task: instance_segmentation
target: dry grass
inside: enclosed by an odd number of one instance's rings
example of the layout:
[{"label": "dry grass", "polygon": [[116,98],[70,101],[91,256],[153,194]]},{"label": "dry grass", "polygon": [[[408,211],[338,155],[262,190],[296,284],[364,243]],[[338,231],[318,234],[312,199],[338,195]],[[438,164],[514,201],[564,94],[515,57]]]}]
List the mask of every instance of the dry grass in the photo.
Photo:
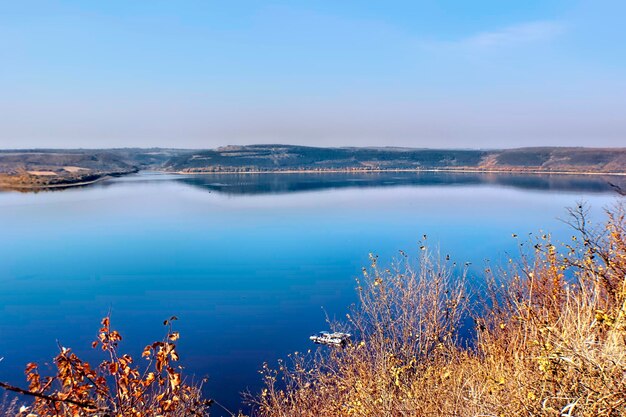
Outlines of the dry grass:
[{"label": "dry grass", "polygon": [[584,206],[571,211],[571,223],[577,234],[570,244],[557,248],[546,235],[538,238],[532,252],[524,254],[520,263],[506,273],[490,273],[488,300],[479,305],[473,344],[470,349],[459,342],[457,330],[463,314],[469,307],[462,277],[455,276],[445,261],[436,261],[425,252],[416,269],[404,260],[391,270],[381,270],[373,257],[372,267],[357,286],[361,302],[343,325],[357,334],[355,342],[346,348],[292,356],[288,364],[281,363],[277,370],[264,366],[265,390],[252,400],[260,417],[349,416],[626,416],[626,234],[623,208],[618,207],[608,212],[607,224],[599,231],[587,226]]}]

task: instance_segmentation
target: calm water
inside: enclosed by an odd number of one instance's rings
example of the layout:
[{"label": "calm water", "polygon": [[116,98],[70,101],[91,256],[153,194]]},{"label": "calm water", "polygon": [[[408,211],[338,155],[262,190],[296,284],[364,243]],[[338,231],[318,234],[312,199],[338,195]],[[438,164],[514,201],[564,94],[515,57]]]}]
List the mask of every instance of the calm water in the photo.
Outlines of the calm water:
[{"label": "calm water", "polygon": [[546,230],[565,240],[571,233],[558,218],[565,218],[565,208],[584,198],[594,209],[593,216],[601,220],[601,208],[618,201],[609,183],[624,185],[624,177],[534,176],[422,173],[295,175],[224,175],[185,177],[144,173],[85,188],[33,194],[0,193],[0,358],[0,379],[25,385],[22,370],[28,361],[47,362],[55,354],[57,342],[96,362],[97,353],[89,347],[96,334],[100,319],[111,310],[113,324],[125,337],[122,349],[136,355],[147,343],[163,337],[162,320],[173,314],[179,317],[176,327],[181,333],[179,352],[189,375],[209,376],[208,395],[236,410],[239,391],[259,389],[258,369],[264,361],[271,363],[290,352],[309,348],[308,335],[324,328],[324,311],[340,318],[354,299],[354,280],[373,251],[389,261],[400,249],[416,254],[421,235],[460,262],[471,261],[477,271],[487,258],[496,264],[517,250],[511,233],[524,234]]}]

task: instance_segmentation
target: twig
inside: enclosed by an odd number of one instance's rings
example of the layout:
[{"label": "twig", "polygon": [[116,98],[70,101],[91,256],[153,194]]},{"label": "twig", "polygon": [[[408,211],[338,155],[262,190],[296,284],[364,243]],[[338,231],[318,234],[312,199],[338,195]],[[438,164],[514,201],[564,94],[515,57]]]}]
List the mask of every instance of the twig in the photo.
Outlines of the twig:
[{"label": "twig", "polygon": [[214,400],[211,400],[212,402],[220,407],[225,411],[232,417],[235,417],[235,414],[228,409],[224,406],[218,402]]},{"label": "twig", "polygon": [[76,405],[83,408],[95,409],[95,410],[99,409],[94,404],[90,403],[77,401],[70,399],[62,399],[52,396],[41,393],[25,390],[21,388],[13,386],[4,382],[0,382],[0,388],[19,393],[25,395],[32,396],[54,402],[68,403]]}]

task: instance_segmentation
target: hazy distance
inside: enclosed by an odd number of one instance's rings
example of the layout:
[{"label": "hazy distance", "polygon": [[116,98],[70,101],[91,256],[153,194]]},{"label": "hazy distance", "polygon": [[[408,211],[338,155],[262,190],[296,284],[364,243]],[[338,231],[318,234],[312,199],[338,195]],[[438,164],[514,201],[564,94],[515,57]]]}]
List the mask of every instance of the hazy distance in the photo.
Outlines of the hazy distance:
[{"label": "hazy distance", "polygon": [[326,146],[400,146],[446,148],[493,148],[527,146],[624,146],[626,134],[626,28],[621,21],[626,12],[626,4],[619,1],[529,1],[516,3],[493,1],[390,2],[344,1],[295,2],[275,1],[211,2],[197,1],[109,2],[24,0],[5,4],[0,19],[0,148],[53,147],[153,147],[209,148],[229,144],[280,143]]}]

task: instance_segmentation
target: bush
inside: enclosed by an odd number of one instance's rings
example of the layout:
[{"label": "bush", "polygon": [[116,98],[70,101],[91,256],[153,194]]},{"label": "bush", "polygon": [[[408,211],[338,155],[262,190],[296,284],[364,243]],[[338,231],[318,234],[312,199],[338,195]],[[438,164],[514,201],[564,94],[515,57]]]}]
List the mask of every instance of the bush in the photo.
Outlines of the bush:
[{"label": "bush", "polygon": [[476,306],[476,326],[471,347],[465,346],[459,341],[457,330],[463,313],[469,309],[462,276],[454,277],[446,262],[436,261],[425,253],[415,270],[404,260],[399,268],[380,271],[375,258],[371,269],[358,284],[360,303],[342,326],[356,332],[356,341],[345,348],[293,356],[289,364],[280,363],[277,370],[264,365],[265,390],[252,400],[260,417],[331,416],[499,416],[520,415],[559,416],[626,416],[626,236],[623,207],[609,210],[605,228],[598,230],[588,227],[585,207],[579,206],[571,212],[571,224],[578,234],[560,251],[546,235],[533,242],[533,251],[522,255],[520,263],[506,273],[488,272],[487,300]]},{"label": "bush", "polygon": [[161,416],[205,416],[212,401],[202,399],[201,385],[185,384],[179,369],[173,365],[179,360],[175,342],[180,335],[171,328],[175,317],[164,322],[168,330],[165,338],[145,347],[142,356],[148,363],[142,367],[136,365],[132,356],[119,353],[119,343],[123,337],[115,330],[111,329],[109,317],[105,317],[102,321],[98,337],[93,343],[92,348],[99,348],[107,357],[95,368],[79,358],[68,348],[60,347],[60,352],[54,359],[57,374],[45,377],[41,375],[37,364],[33,363],[28,364],[25,371],[29,385],[27,390],[1,383],[2,388],[35,398],[31,406],[22,408],[20,415],[51,416],[133,416],[138,417]]}]

